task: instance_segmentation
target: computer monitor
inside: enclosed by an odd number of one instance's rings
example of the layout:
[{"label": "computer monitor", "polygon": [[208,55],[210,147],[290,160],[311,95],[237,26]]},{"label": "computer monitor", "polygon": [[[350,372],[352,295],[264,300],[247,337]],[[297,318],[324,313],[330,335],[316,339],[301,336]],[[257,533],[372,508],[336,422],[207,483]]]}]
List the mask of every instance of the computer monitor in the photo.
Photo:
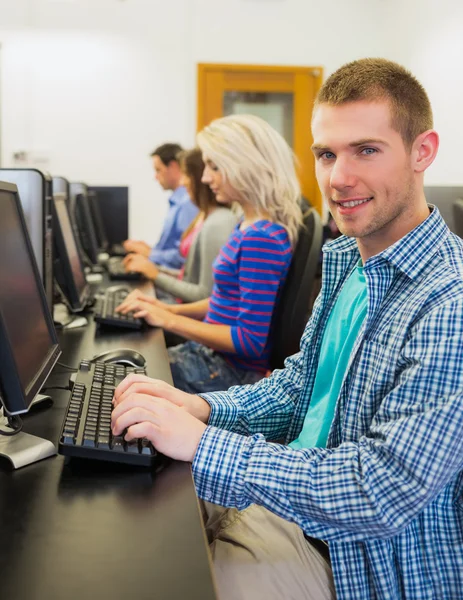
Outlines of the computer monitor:
[{"label": "computer monitor", "polygon": [[92,216],[96,235],[99,248],[103,251],[107,252],[109,248],[109,244],[106,232],[106,228],[102,216],[98,200],[97,193],[92,190],[88,190],[88,198]]},{"label": "computer monitor", "polygon": [[66,195],[55,193],[52,201],[54,225],[53,239],[54,243],[54,272],[56,281],[64,296],[66,302],[72,312],[79,312],[84,309],[87,304],[90,294],[90,288],[86,280],[83,264],[78,249],[77,242],[70,218]]},{"label": "computer monitor", "polygon": [[12,183],[17,186],[29,233],[30,238],[36,259],[41,279],[44,287],[49,308],[52,310],[53,304],[53,270],[52,237],[51,194],[51,178],[37,169],[19,169],[0,169],[0,180]]},{"label": "computer monitor", "polygon": [[110,247],[121,244],[129,238],[129,188],[125,186],[89,186],[89,190],[96,192],[101,214],[104,221],[107,236]]},{"label": "computer monitor", "polygon": [[52,194],[63,194],[66,196],[67,202],[69,202],[70,192],[70,185],[69,181],[65,178],[60,176],[52,176]]},{"label": "computer monitor", "polygon": [[0,187],[0,377],[1,402],[7,415],[17,415],[27,411],[34,398],[39,392],[61,353],[51,314],[49,310],[28,231],[16,185],[1,182]]},{"label": "computer monitor", "polygon": [[78,182],[71,182],[70,187],[70,203],[72,214],[74,215],[82,247],[93,265],[98,265],[98,260],[99,248],[88,197],[88,190],[85,184]]},{"label": "computer monitor", "polygon": [[424,189],[426,199],[428,203],[436,205],[450,230],[454,233],[457,233],[457,229],[455,224],[454,217],[453,206],[456,199],[463,197],[463,186],[425,186]]}]

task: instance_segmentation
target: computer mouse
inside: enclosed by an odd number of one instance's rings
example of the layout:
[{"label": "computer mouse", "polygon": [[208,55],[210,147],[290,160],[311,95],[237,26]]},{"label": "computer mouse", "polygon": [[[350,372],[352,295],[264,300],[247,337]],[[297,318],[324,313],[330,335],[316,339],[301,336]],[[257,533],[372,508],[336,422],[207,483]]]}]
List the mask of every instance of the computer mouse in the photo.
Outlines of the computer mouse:
[{"label": "computer mouse", "polygon": [[98,354],[93,357],[92,362],[101,361],[107,363],[117,363],[132,366],[136,368],[140,368],[145,366],[146,360],[141,354],[134,350],[129,348],[116,348],[118,349],[109,350]]}]

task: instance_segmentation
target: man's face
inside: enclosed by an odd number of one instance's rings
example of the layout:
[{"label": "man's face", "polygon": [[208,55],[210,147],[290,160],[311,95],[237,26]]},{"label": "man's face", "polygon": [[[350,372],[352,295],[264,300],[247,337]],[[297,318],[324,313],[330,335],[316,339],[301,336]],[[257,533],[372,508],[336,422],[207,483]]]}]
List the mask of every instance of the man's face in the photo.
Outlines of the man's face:
[{"label": "man's face", "polygon": [[172,189],[171,172],[170,165],[166,166],[158,156],[154,154],[153,159],[153,166],[155,173],[155,178],[164,190]]},{"label": "man's face", "polygon": [[407,224],[414,221],[414,214],[417,210],[418,196],[410,152],[405,146],[400,134],[391,127],[391,117],[389,105],[386,101],[371,102],[367,101],[358,101],[336,106],[321,104],[315,109],[312,125],[314,142],[313,149],[316,161],[316,173],[319,186],[340,231],[346,235],[357,238],[359,245],[363,243],[374,247],[379,245],[381,250],[398,240],[416,225],[407,228]]}]

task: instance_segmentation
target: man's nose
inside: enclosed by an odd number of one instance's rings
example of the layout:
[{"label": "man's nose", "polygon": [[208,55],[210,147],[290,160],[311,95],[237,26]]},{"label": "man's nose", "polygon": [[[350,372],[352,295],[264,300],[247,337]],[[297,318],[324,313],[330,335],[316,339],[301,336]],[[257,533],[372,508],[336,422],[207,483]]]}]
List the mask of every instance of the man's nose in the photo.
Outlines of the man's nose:
[{"label": "man's nose", "polygon": [[337,157],[332,167],[330,175],[330,186],[334,189],[341,190],[347,187],[353,187],[357,179],[352,162],[348,159]]}]

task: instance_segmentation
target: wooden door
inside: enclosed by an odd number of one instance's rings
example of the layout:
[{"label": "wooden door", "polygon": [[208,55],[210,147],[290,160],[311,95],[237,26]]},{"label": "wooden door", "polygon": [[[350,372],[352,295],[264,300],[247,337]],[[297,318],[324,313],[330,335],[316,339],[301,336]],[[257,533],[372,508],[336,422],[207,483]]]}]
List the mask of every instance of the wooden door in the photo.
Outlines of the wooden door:
[{"label": "wooden door", "polygon": [[254,114],[263,117],[283,135],[293,149],[299,161],[299,176],[303,194],[321,215],[322,209],[321,196],[316,182],[314,159],[310,149],[312,143],[311,126],[310,128],[313,103],[322,82],[322,67],[285,67],[213,64],[198,64],[198,101],[197,128],[201,129],[214,119],[231,114],[242,113]]}]

